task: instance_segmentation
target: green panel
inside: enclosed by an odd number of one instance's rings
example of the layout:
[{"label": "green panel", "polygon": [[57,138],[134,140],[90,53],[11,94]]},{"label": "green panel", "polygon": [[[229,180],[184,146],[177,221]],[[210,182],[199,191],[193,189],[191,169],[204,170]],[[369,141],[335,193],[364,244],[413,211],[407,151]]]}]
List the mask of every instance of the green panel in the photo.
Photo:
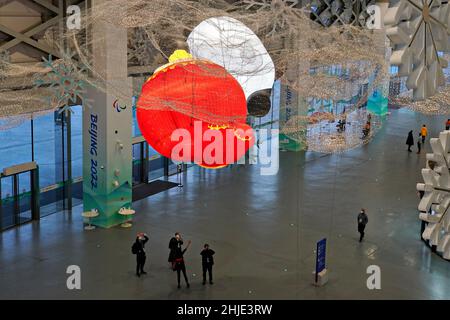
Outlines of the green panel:
[{"label": "green panel", "polygon": [[131,201],[126,202],[127,199],[131,199],[132,195],[132,189],[129,183],[125,183],[107,195],[98,192],[94,195],[88,192],[83,192],[84,208],[85,211],[89,211],[94,208],[98,210],[99,216],[95,218],[91,219],[91,223],[97,226],[107,228],[117,225],[131,219],[118,214],[121,207],[131,207]]},{"label": "green panel", "polygon": [[304,144],[301,143],[292,139],[284,134],[279,133],[279,143],[280,149],[288,151],[300,151],[305,149],[305,148]]},{"label": "green panel", "polygon": [[367,106],[367,110],[372,113],[376,115],[383,116],[387,114],[388,110],[388,98],[384,96],[381,92],[381,90],[375,90],[373,94],[368,100]]}]

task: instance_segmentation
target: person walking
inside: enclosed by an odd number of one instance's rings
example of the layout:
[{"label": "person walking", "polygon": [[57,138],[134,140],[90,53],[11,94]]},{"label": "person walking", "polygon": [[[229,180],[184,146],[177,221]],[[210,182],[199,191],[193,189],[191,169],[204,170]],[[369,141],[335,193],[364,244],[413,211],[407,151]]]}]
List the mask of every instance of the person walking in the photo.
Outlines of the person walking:
[{"label": "person walking", "polygon": [[411,147],[412,146],[414,145],[413,133],[412,129],[408,134],[407,141],[406,139],[406,143],[408,146],[408,152],[412,152]]},{"label": "person walking", "polygon": [[213,285],[212,268],[214,263],[214,259],[213,256],[216,252],[209,248],[209,244],[205,244],[203,249],[200,254],[201,254],[202,258],[203,279],[203,285],[207,284],[206,283],[206,274],[208,271],[209,279],[209,283]]},{"label": "person walking", "polygon": [[417,154],[420,154],[421,152],[421,146],[422,142],[421,144],[420,133],[419,136],[417,143],[417,147],[418,149]]},{"label": "person walking", "polygon": [[190,239],[185,249],[181,249],[181,246],[177,249],[175,254],[173,267],[174,266],[173,270],[177,272],[177,275],[178,289],[181,288],[180,283],[180,273],[182,272],[188,289],[190,286],[187,276],[186,272],[186,268],[184,258],[184,254],[187,250],[189,247],[191,243]]},{"label": "person walking", "polygon": [[427,129],[425,124],[424,123],[421,129],[420,134],[422,138],[422,142],[423,144],[425,143],[425,139],[427,135]]},{"label": "person walking", "polygon": [[368,217],[365,212],[365,210],[363,207],[357,217],[358,227],[358,232],[360,233],[360,237],[359,242],[362,242],[363,239],[365,234],[364,230],[368,222]]},{"label": "person walking", "polygon": [[445,128],[447,128],[444,130],[450,130],[450,119],[448,119],[445,124]]},{"label": "person walking", "polygon": [[144,275],[147,273],[143,270],[146,260],[145,244],[148,242],[149,239],[148,236],[144,233],[141,232],[137,234],[137,236],[135,242],[132,247],[132,253],[137,255],[136,256],[137,263],[136,268],[136,274],[139,278],[141,274]]},{"label": "person walking", "polygon": [[171,265],[172,270],[174,266],[173,266],[177,250],[183,245],[183,241],[179,232],[176,232],[174,236],[174,237],[171,238],[169,242],[169,247],[170,251],[169,254],[168,261]]}]

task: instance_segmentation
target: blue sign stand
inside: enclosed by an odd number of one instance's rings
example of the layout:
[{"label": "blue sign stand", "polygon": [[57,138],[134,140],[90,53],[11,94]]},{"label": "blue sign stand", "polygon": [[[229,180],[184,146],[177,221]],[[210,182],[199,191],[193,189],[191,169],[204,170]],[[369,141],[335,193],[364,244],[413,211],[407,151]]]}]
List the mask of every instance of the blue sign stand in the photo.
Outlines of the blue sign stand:
[{"label": "blue sign stand", "polygon": [[316,259],[316,264],[315,281],[317,284],[318,280],[318,274],[325,269],[326,265],[326,238],[323,239],[317,242]]}]

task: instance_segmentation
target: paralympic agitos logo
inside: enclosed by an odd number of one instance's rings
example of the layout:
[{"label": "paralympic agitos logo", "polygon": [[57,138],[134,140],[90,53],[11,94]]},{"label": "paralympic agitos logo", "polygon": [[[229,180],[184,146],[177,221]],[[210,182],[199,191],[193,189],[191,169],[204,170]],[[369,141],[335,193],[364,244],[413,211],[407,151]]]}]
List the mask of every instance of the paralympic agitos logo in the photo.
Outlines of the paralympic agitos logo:
[{"label": "paralympic agitos logo", "polygon": [[117,99],[113,102],[113,107],[117,112],[121,112],[121,111],[126,109],[127,107],[126,105],[122,107],[119,103]]}]

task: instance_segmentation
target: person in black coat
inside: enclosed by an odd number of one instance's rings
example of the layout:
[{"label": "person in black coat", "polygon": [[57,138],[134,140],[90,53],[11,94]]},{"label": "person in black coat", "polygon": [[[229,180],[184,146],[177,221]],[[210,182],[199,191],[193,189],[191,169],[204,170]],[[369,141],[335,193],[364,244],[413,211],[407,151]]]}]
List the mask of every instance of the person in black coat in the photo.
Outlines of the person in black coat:
[{"label": "person in black coat", "polygon": [[358,232],[360,233],[360,237],[359,242],[360,242],[363,240],[365,233],[364,231],[366,226],[368,222],[368,217],[366,213],[364,208],[363,207],[357,217],[358,227]]},{"label": "person in black coat", "polygon": [[417,147],[418,149],[417,154],[420,154],[421,152],[421,147],[422,143],[420,137],[421,139],[421,135],[419,133],[419,137],[417,141]]},{"label": "person in black coat", "polygon": [[173,268],[173,266],[177,250],[180,249],[183,244],[183,241],[179,232],[176,232],[174,237],[171,238],[169,243],[169,247],[170,251],[169,253],[168,262],[170,263],[172,268]]},{"label": "person in black coat", "polygon": [[408,134],[407,141],[406,139],[406,143],[408,146],[408,151],[411,152],[412,152],[411,147],[412,146],[414,145],[413,133],[412,129]]},{"label": "person in black coat", "polygon": [[206,281],[206,274],[208,271],[209,277],[209,283],[213,285],[212,276],[212,267],[214,263],[214,260],[213,255],[216,253],[211,249],[210,249],[208,244],[205,244],[203,249],[200,254],[201,254],[202,258],[203,280],[203,285],[205,285]]},{"label": "person in black coat", "polygon": [[146,260],[145,245],[149,239],[147,235],[144,233],[138,233],[135,243],[133,245],[133,251],[135,252],[137,261],[136,270],[136,274],[139,278],[141,274],[145,275],[147,273],[143,270]]},{"label": "person in black coat", "polygon": [[186,268],[184,258],[184,254],[189,247],[192,241],[188,241],[188,243],[185,249],[182,249],[180,244],[180,247],[176,249],[174,259],[173,266],[173,270],[177,272],[177,274],[178,290],[181,286],[180,285],[180,273],[183,272],[183,275],[188,289],[190,286],[187,276],[186,272]]}]

